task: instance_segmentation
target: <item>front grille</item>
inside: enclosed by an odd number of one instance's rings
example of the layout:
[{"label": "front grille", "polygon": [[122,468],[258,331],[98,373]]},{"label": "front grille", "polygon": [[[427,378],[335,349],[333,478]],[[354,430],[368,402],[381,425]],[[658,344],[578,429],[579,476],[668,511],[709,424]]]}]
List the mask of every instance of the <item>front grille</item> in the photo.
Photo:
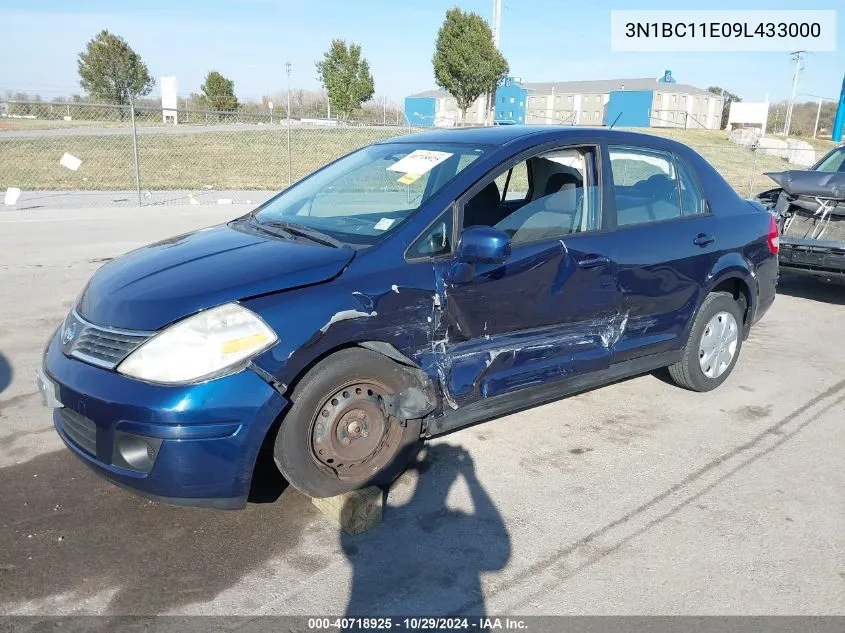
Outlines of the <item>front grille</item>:
[{"label": "front grille", "polygon": [[151,332],[121,330],[97,325],[87,322],[74,310],[67,318],[61,330],[62,343],[65,354],[94,365],[109,369],[113,369],[135,349],[152,336]]},{"label": "front grille", "polygon": [[96,442],[97,428],[94,422],[86,417],[66,407],[58,409],[61,420],[62,428],[67,436],[77,445],[83,450],[96,457]]},{"label": "front grille", "polygon": [[148,338],[147,336],[122,334],[106,330],[99,329],[95,326],[89,325],[78,338],[71,355],[81,359],[90,361],[110,368],[115,366],[143,342]]}]

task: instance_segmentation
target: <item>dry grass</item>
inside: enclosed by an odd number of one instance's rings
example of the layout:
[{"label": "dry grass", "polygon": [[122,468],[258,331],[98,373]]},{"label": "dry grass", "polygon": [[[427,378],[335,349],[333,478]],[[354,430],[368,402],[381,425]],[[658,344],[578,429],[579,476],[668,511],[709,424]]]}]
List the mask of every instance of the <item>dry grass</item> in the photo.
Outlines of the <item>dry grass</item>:
[{"label": "dry grass", "polygon": [[[197,189],[276,190],[287,185],[287,130],[268,128],[263,130],[221,131],[157,134],[138,133],[142,188],[153,190]],[[132,136],[127,134],[82,134],[16,138],[0,135],[0,191],[12,185],[27,190],[134,190]],[[690,145],[709,161],[741,195],[747,196],[774,185],[763,174],[768,171],[780,171],[790,167],[785,160],[753,151],[730,143],[724,131],[663,129],[653,128],[641,131],[672,138]],[[403,129],[351,128],[338,129],[296,128],[291,130],[291,169],[293,181],[355,148],[402,133]],[[83,164],[76,173],[59,166],[59,160],[66,151],[80,158]],[[819,156],[834,144],[816,141]]]},{"label": "dry grass", "polygon": [[[285,130],[268,130],[174,134],[138,134],[138,146],[142,188],[155,190],[214,188],[256,190],[279,189],[287,184],[287,136]],[[134,189],[133,151],[131,134],[114,135],[70,135],[20,138],[0,138],[0,190],[13,185],[24,189],[69,190],[107,190]],[[396,129],[291,129],[291,170],[293,180],[297,180],[330,161],[354,149],[397,134]],[[83,161],[78,171],[71,172],[58,164],[65,151],[79,158]]]}]

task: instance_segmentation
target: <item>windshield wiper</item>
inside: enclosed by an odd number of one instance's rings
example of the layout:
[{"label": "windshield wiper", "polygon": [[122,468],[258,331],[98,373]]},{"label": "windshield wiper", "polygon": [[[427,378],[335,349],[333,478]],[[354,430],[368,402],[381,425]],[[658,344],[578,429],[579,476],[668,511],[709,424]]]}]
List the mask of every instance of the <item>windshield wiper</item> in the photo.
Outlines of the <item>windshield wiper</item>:
[{"label": "windshield wiper", "polygon": [[288,239],[294,240],[295,238],[293,234],[282,227],[273,227],[273,229],[269,228],[269,223],[262,223],[256,220],[254,216],[250,216],[245,219],[249,225],[258,229],[259,230],[274,236],[281,237]]},{"label": "windshield wiper", "polygon": [[277,228],[288,233],[306,238],[321,244],[337,248],[344,246],[344,243],[326,234],[315,229],[298,224],[280,220],[270,220],[263,222],[258,222],[258,224]]}]

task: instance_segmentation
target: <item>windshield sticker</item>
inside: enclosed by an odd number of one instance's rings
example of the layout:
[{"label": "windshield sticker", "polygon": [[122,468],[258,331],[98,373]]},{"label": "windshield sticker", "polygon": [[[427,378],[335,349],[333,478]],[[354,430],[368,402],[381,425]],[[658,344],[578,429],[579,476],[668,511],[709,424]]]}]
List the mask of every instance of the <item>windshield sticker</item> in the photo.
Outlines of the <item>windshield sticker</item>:
[{"label": "windshield sticker", "polygon": [[453,155],[453,153],[429,150],[416,150],[398,161],[387,169],[390,171],[400,172],[408,174],[416,174],[418,177],[426,173],[433,168]]},{"label": "windshield sticker", "polygon": [[409,185],[418,180],[421,176],[420,174],[412,173],[407,173],[397,179],[398,183]]},{"label": "windshield sticker", "polygon": [[373,226],[374,230],[382,231],[386,231],[392,226],[396,219],[386,218],[382,218]]}]

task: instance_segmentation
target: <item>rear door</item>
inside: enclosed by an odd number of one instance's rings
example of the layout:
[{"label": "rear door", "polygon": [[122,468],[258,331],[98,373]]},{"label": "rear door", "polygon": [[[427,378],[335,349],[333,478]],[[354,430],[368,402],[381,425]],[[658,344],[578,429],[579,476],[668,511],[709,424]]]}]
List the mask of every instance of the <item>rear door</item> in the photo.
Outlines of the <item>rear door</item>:
[{"label": "rear door", "polygon": [[[612,361],[619,362],[640,356],[681,348],[681,337],[701,300],[706,278],[719,252],[720,237],[716,229],[717,221],[710,213],[696,175],[684,161],[672,153],[644,147],[609,145],[608,150],[617,225],[613,256],[616,262],[622,310],[627,319],[625,329],[613,350]],[[720,236],[724,243],[729,236]]]},{"label": "rear door", "polygon": [[[448,402],[456,407],[470,402],[607,368],[610,362],[610,351],[620,327],[615,265],[611,252],[612,235],[602,230],[601,209],[600,155],[598,144],[549,149],[518,160],[505,191],[521,186],[526,196],[518,200],[505,200],[509,214],[501,220],[501,209],[491,214],[491,225],[511,235],[512,253],[505,263],[469,265],[452,260],[435,265],[438,289],[435,335],[441,381]],[[551,174],[565,171],[581,178],[580,186],[570,177],[568,189],[549,193],[546,186]],[[478,182],[458,204],[461,209],[489,186],[489,182],[512,168],[508,165]],[[516,173],[531,175],[528,183],[513,180]],[[475,206],[474,225],[486,215]],[[527,160],[527,168],[517,165]],[[547,173],[537,173],[542,165]]]}]

